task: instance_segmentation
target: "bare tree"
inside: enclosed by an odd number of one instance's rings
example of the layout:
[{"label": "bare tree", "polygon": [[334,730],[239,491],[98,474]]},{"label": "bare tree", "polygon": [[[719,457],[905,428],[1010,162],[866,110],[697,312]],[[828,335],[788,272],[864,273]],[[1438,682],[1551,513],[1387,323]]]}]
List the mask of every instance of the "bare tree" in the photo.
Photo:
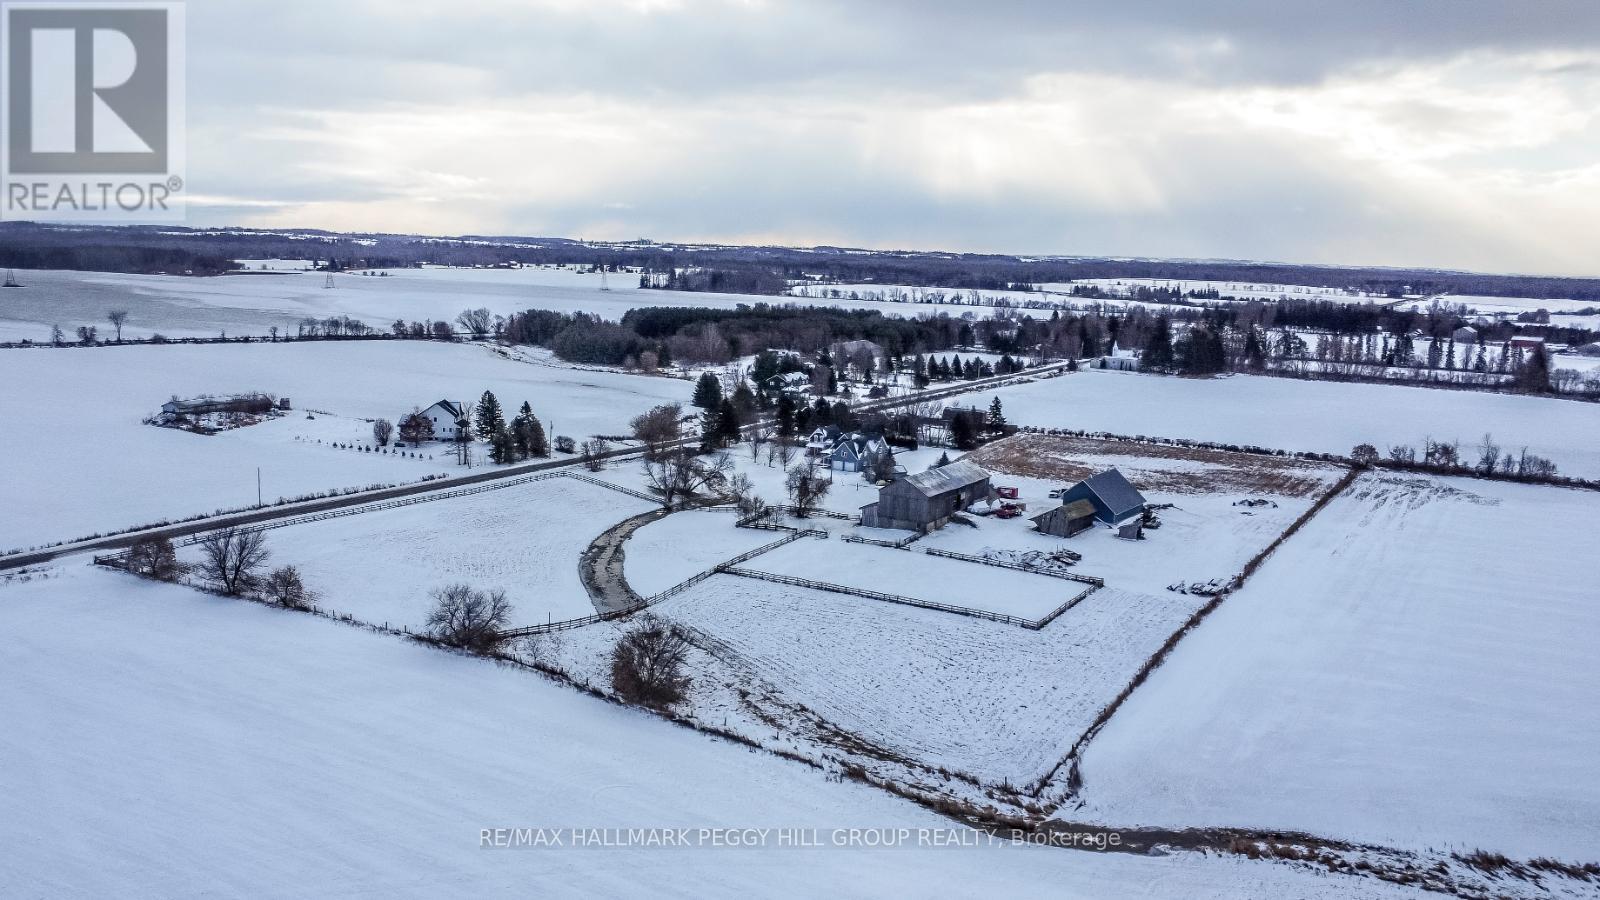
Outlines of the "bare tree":
[{"label": "bare tree", "polygon": [[107,313],[107,320],[114,326],[117,343],[121,343],[122,339],[122,329],[128,315],[128,310],[112,310]]},{"label": "bare tree", "polygon": [[297,569],[292,565],[278,568],[269,574],[262,585],[262,593],[265,598],[285,608],[300,609],[309,608],[316,599],[314,593],[306,588]]},{"label": "bare tree", "polygon": [[748,476],[743,473],[735,473],[727,481],[726,492],[733,500],[741,515],[748,516],[763,512],[767,509],[767,503],[755,493],[753,484]]},{"label": "bare tree", "polygon": [[596,437],[585,441],[582,445],[580,458],[585,468],[593,473],[603,470],[606,464],[606,455],[610,449],[608,442],[601,438]]},{"label": "bare tree", "polygon": [[1477,469],[1482,473],[1488,475],[1494,474],[1498,465],[1502,449],[1493,440],[1491,434],[1486,432],[1479,447],[1480,451]]},{"label": "bare tree", "polygon": [[228,527],[208,534],[200,542],[202,557],[201,571],[226,595],[235,596],[245,593],[255,587],[258,582],[257,573],[271,555],[265,544],[264,532]]},{"label": "bare tree", "polygon": [[436,604],[427,621],[427,632],[440,642],[483,655],[495,653],[505,640],[501,633],[508,625],[513,608],[503,590],[479,591],[462,582],[435,589],[430,593]]},{"label": "bare tree", "polygon": [[394,428],[391,422],[387,419],[379,418],[373,422],[373,435],[374,439],[379,446],[387,446],[390,441],[393,434]]},{"label": "bare tree", "polygon": [[434,436],[434,430],[432,421],[421,413],[420,409],[414,409],[412,413],[402,418],[399,429],[399,433],[401,440],[413,443],[419,443],[425,440],[431,440]]},{"label": "bare tree", "polygon": [[663,707],[682,700],[692,681],[684,673],[691,644],[687,633],[680,625],[667,623],[648,614],[620,637],[613,650],[611,676],[613,689],[627,701],[639,704]]},{"label": "bare tree", "polygon": [[653,459],[645,458],[642,464],[647,488],[661,497],[664,506],[671,506],[679,500],[691,498],[704,488],[720,488],[726,481],[733,468],[732,460],[725,454],[716,454],[707,462],[684,449],[662,454]]},{"label": "bare tree", "polygon": [[657,406],[645,413],[634,418],[631,423],[634,438],[646,444],[648,454],[654,455],[659,453],[671,444],[681,439],[683,416],[682,405],[674,403]]},{"label": "bare tree", "polygon": [[128,571],[145,578],[164,581],[176,581],[188,568],[178,561],[173,543],[164,536],[142,538],[133,544],[129,552],[126,564]]},{"label": "bare tree", "polygon": [[1370,443],[1357,444],[1352,450],[1351,458],[1354,463],[1360,466],[1371,467],[1379,458],[1378,450]]},{"label": "bare tree", "polygon": [[489,334],[494,324],[494,315],[486,308],[463,310],[457,317],[456,322],[476,337],[481,338]]},{"label": "bare tree", "polygon": [[804,462],[788,470],[786,486],[795,515],[804,518],[819,507],[831,487],[831,481],[823,478],[816,473],[815,467],[808,462]]}]

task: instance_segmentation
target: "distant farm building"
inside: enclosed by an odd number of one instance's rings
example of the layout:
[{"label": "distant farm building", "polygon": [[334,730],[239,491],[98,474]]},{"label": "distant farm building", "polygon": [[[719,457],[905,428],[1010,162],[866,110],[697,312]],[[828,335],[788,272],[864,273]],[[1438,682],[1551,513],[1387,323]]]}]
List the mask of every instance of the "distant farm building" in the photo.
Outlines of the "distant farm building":
[{"label": "distant farm building", "polygon": [[1600,342],[1593,342],[1577,347],[1576,352],[1581,355],[1593,357],[1600,357]]},{"label": "distant farm building", "polygon": [[1116,530],[1121,537],[1137,537],[1143,521],[1147,505],[1144,497],[1117,469],[1112,468],[1089,477],[1067,489],[1061,497],[1063,507],[1072,507],[1078,500],[1086,501],[1093,507],[1095,520]]},{"label": "distant farm building", "polygon": [[1071,537],[1093,526],[1097,518],[1097,512],[1093,504],[1084,498],[1057,507],[1032,518],[1038,532],[1064,538]]},{"label": "distant farm building", "polygon": [[1458,343],[1475,343],[1478,339],[1479,333],[1476,328],[1469,326],[1463,326],[1456,329],[1452,334],[1452,339]]},{"label": "distant farm building", "polygon": [[289,409],[287,398],[276,402],[272,397],[262,394],[251,394],[225,397],[206,397],[190,399],[174,398],[163,404],[162,413],[169,416],[192,416],[219,413],[241,413],[260,414],[276,408]]},{"label": "distant farm building", "polygon": [[1116,342],[1113,342],[1109,352],[1100,358],[1096,365],[1100,369],[1131,371],[1137,371],[1140,367],[1139,358],[1140,352],[1136,350],[1119,348]]},{"label": "distant farm building", "polygon": [[434,437],[443,440],[456,440],[466,428],[467,406],[460,402],[441,400],[422,411],[421,415],[431,423]]},{"label": "distant farm building", "polygon": [[972,463],[959,461],[903,478],[899,478],[880,489],[878,501],[861,507],[861,522],[862,526],[925,531],[942,527],[952,516],[978,502],[992,499],[993,493],[988,472]]},{"label": "distant farm building", "polygon": [[1524,350],[1535,350],[1544,348],[1545,344],[1545,340],[1541,337],[1523,336],[1516,336],[1511,339],[1510,343],[1511,349]]},{"label": "distant farm building", "polygon": [[883,348],[876,343],[868,340],[851,340],[834,343],[828,350],[835,366],[842,366],[856,364],[858,360],[871,359],[875,368],[881,369],[885,354]]}]

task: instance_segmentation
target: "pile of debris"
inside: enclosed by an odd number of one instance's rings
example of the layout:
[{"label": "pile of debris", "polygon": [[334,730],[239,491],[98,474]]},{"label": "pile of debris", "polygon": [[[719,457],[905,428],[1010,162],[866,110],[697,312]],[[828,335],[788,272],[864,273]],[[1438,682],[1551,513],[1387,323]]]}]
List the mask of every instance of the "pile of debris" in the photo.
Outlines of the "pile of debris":
[{"label": "pile of debris", "polygon": [[1064,570],[1081,561],[1083,555],[1064,547],[1052,551],[1036,550],[1000,550],[985,548],[981,554],[984,558],[1043,571]]},{"label": "pile of debris", "polygon": [[208,396],[184,400],[174,397],[164,404],[160,412],[143,421],[147,424],[209,435],[236,428],[249,426],[282,415],[290,406],[287,398],[279,399],[263,392],[223,397]]},{"label": "pile of debris", "polygon": [[1261,498],[1246,498],[1246,499],[1234,502],[1232,505],[1237,507],[1240,506],[1251,508],[1269,507],[1277,508],[1278,504],[1274,501]]},{"label": "pile of debris", "polygon": [[1215,578],[1206,582],[1197,582],[1190,584],[1180,582],[1167,586],[1168,591],[1203,596],[1213,596],[1225,592],[1231,580],[1227,578]]}]

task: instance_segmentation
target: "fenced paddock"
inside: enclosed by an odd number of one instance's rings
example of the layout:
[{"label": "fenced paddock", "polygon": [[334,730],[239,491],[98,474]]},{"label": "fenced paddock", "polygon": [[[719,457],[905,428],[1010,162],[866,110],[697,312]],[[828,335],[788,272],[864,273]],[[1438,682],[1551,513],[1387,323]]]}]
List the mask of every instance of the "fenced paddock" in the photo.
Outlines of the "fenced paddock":
[{"label": "fenced paddock", "polygon": [[1063,584],[1063,579],[1015,567],[991,564],[977,565],[956,555],[932,554],[882,548],[859,542],[794,542],[763,554],[758,566],[744,567],[734,574],[812,588],[901,604],[980,617],[1030,628],[1041,627],[1097,586],[1098,579],[1076,577],[1071,580],[1088,583],[1082,586]]}]

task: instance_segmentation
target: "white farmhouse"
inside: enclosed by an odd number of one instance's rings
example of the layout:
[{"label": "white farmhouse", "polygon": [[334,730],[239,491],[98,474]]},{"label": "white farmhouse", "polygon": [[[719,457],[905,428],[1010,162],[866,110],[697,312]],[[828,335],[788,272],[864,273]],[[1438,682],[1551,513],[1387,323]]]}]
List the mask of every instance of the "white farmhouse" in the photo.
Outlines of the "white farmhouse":
[{"label": "white farmhouse", "polygon": [[440,400],[422,411],[421,415],[432,424],[434,438],[444,440],[456,440],[467,426],[467,405],[456,401]]}]

